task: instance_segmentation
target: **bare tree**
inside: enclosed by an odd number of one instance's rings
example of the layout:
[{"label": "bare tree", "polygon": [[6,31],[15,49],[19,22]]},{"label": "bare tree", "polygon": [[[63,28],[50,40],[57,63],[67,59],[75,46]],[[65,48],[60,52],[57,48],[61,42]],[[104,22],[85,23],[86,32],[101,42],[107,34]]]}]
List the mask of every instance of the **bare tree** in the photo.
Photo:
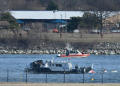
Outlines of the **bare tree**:
[{"label": "bare tree", "polygon": [[94,1],[94,5],[96,9],[94,9],[96,14],[97,14],[101,22],[101,31],[100,31],[102,35],[103,33],[103,19],[105,19],[105,18],[110,16],[111,11],[112,12],[111,8],[112,10],[112,6],[110,5],[112,2],[111,0],[111,2],[107,0],[92,0]]},{"label": "bare tree", "polygon": [[46,7],[42,7],[42,6],[38,0],[33,0],[35,1],[28,2],[27,5],[27,9],[30,10],[44,10],[45,8]]},{"label": "bare tree", "polygon": [[10,6],[11,4],[9,0],[0,0],[0,10],[1,12],[8,11],[10,10]]},{"label": "bare tree", "polygon": [[36,37],[42,37],[42,32],[43,28],[42,23],[40,23],[36,22],[36,23],[29,24],[30,30],[29,34],[33,37],[33,36]]}]

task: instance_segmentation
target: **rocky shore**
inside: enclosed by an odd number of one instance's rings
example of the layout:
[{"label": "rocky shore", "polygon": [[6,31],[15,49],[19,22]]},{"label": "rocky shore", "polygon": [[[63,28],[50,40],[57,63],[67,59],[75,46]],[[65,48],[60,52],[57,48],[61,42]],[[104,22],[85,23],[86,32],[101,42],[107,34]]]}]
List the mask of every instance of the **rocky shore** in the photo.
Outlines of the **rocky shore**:
[{"label": "rocky shore", "polygon": [[[103,54],[106,55],[116,54],[114,55],[120,55],[120,44],[118,43],[101,43],[96,45],[95,45],[91,48],[93,49],[85,48],[87,49],[82,49],[78,48],[77,50],[82,51],[80,52],[85,51],[85,53],[94,54],[99,55]],[[33,50],[29,49],[24,50],[22,49],[16,49],[16,47],[12,48],[5,49],[7,48],[3,47],[0,47],[0,54],[65,54],[66,53],[65,49],[60,48],[56,49],[55,48],[51,49],[31,49]]]},{"label": "rocky shore", "polygon": [[[11,50],[13,51],[5,50],[0,50],[0,54],[65,54],[65,50]],[[102,54],[107,55],[111,55],[115,54],[116,55],[120,55],[120,50],[88,50],[84,52],[87,53],[92,54],[101,55]],[[81,51],[83,50],[78,50]]]}]

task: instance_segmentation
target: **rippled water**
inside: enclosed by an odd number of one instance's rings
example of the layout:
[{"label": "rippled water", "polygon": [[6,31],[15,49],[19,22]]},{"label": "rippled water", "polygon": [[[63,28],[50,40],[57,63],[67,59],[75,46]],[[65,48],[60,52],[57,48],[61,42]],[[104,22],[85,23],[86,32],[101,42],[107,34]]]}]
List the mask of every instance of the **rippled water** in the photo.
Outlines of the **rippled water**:
[{"label": "rippled water", "polygon": [[[91,66],[92,64],[93,63],[94,63],[94,67],[93,68],[96,73],[94,74],[84,74],[84,82],[87,83],[93,83],[93,82],[97,83],[101,83],[102,81],[102,79],[101,68],[105,68],[108,72],[104,74],[103,75],[103,81],[104,83],[108,83],[112,82],[119,83],[120,79],[120,56],[118,55],[91,55],[87,58],[71,58],[71,63],[73,64],[73,68],[77,63],[78,66],[83,67]],[[26,82],[26,73],[23,72],[23,71],[27,64],[36,60],[43,59],[41,60],[45,61],[48,59],[52,59],[50,58],[54,57],[54,61],[66,61],[69,59],[67,58],[60,58],[56,57],[56,54],[52,55],[0,55],[0,82],[7,82],[7,78],[9,82]],[[27,82],[41,82],[46,83],[44,82],[55,83],[63,83],[64,81],[64,74],[30,74],[28,72],[27,77]],[[83,81],[83,74],[66,74],[65,77],[65,82],[68,83],[82,83]],[[117,73],[111,73],[112,70],[117,70]],[[91,80],[92,78],[94,79],[93,81]],[[47,80],[46,78],[47,76]]]}]

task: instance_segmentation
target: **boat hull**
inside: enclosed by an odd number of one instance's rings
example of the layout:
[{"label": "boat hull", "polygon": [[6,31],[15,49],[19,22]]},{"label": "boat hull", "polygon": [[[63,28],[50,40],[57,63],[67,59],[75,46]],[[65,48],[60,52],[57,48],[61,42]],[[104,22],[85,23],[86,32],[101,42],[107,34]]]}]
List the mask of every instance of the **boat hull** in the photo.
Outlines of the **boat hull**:
[{"label": "boat hull", "polygon": [[59,57],[88,57],[90,55],[88,54],[71,54],[66,56],[65,54],[64,54]]},{"label": "boat hull", "polygon": [[84,73],[84,66],[83,68],[77,69],[73,69],[70,71],[65,71],[67,70],[61,71],[52,71],[48,68],[36,68],[30,69],[32,68],[28,69],[30,68],[27,69],[27,68],[23,71],[25,72],[39,74],[77,74],[90,73],[88,72],[92,70],[92,68],[90,67],[86,67],[85,69],[86,71]]}]

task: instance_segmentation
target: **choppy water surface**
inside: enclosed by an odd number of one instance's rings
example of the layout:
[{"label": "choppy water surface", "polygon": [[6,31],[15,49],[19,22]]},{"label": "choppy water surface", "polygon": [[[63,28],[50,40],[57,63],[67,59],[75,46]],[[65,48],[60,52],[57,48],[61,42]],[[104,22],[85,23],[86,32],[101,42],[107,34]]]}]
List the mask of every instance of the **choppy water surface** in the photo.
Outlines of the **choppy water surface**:
[{"label": "choppy water surface", "polygon": [[[91,55],[87,58],[70,58],[71,60],[71,62],[73,65],[74,68],[76,64],[81,67],[84,67],[91,66],[93,62],[94,63],[94,67],[93,68],[96,73],[94,74],[84,74],[84,82],[87,83],[94,83],[92,82],[98,83],[96,82],[100,83],[102,82],[102,78],[101,69],[104,68],[108,71],[107,73],[103,74],[103,81],[104,83],[108,83],[112,82],[115,83],[119,83],[120,79],[120,56],[118,55]],[[7,82],[7,78],[9,82],[26,82],[26,73],[23,72],[23,71],[27,64],[36,60],[38,60],[43,59],[41,60],[46,61],[48,59],[52,59],[50,58],[54,57],[54,61],[67,61],[69,58],[60,58],[56,57],[56,54],[52,55],[0,55],[0,82]],[[64,81],[64,74],[46,74],[48,75],[44,74],[27,74],[27,82],[40,82],[59,83],[63,83]],[[83,74],[66,74],[65,77],[65,82],[68,83],[82,83],[83,81]],[[117,73],[111,73],[112,70],[117,70]],[[93,81],[91,80],[92,78],[94,79]],[[46,78],[47,77],[47,81]]]}]

